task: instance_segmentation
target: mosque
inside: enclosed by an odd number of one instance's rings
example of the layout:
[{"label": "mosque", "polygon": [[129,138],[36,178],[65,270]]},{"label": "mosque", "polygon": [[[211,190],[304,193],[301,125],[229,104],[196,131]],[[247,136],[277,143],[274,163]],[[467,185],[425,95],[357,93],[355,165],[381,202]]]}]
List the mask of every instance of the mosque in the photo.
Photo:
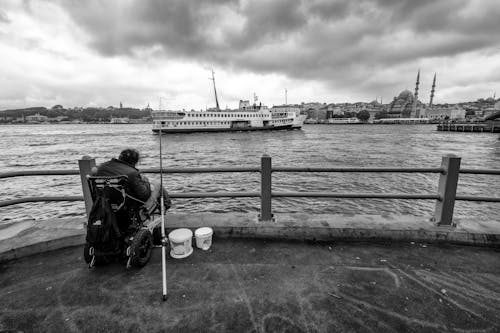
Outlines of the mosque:
[{"label": "mosque", "polygon": [[[426,105],[418,100],[418,95],[420,80],[420,69],[417,74],[416,84],[414,93],[408,90],[404,90],[396,97],[394,97],[393,101],[388,105],[387,114],[389,118],[426,118],[427,109]],[[429,105],[429,109],[431,108],[434,95],[436,78],[436,74],[435,73],[431,92],[431,96]]]}]

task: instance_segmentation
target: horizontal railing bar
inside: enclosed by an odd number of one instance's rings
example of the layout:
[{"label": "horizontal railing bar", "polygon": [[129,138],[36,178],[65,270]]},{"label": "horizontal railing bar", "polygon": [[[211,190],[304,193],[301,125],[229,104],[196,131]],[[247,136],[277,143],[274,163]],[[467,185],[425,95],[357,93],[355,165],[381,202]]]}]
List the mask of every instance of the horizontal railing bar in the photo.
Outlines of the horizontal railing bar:
[{"label": "horizontal railing bar", "polygon": [[457,195],[455,199],[455,200],[468,201],[473,201],[492,202],[500,202],[500,198],[492,197],[486,197],[468,196],[459,196]]},{"label": "horizontal railing bar", "polygon": [[[342,193],[320,192],[272,192],[272,197],[306,197],[341,198],[390,199],[417,199],[425,200],[430,199],[437,200],[441,200],[438,194],[390,194],[368,193]],[[260,197],[260,193],[256,192],[186,192],[184,193],[172,193],[168,196],[172,198],[218,198],[225,197],[229,198],[244,197]],[[83,201],[83,196],[49,196],[45,197],[28,197],[9,200],[4,201],[0,201],[0,207],[4,207],[17,204],[33,202],[68,201]],[[490,197],[460,196],[456,196],[456,200],[467,201],[500,202],[500,198]]]},{"label": "horizontal railing bar", "polygon": [[387,172],[410,173],[444,173],[444,168],[396,168],[374,167],[368,167],[364,168],[358,167],[308,167],[273,167],[272,170],[274,172]]},{"label": "horizontal railing bar", "polygon": [[56,175],[79,175],[79,171],[77,170],[27,170],[23,171],[17,171],[0,173],[0,179],[5,178],[13,177],[26,176],[35,176]]},{"label": "horizontal railing bar", "polygon": [[[443,173],[445,169],[439,168],[370,168],[340,167],[332,168],[326,167],[273,167],[272,172],[368,172],[380,173],[384,172],[405,173]],[[208,168],[163,168],[163,173],[169,174],[176,173],[204,173],[259,172],[261,171],[259,167],[225,167],[221,168],[213,167]],[[79,175],[79,170],[25,170],[23,171],[16,171],[0,173],[0,179],[5,178],[24,176],[68,175]],[[467,174],[481,174],[500,175],[500,169],[460,169],[460,173]],[[160,173],[160,168],[149,168],[140,170],[144,173]]]},{"label": "horizontal railing bar", "polygon": [[369,193],[343,193],[321,192],[272,192],[272,197],[313,197],[336,198],[355,198],[378,199],[426,199],[441,200],[440,196],[436,194],[391,194]]},{"label": "horizontal railing bar", "polygon": [[229,198],[238,197],[260,197],[260,193],[256,192],[200,192],[188,192],[184,193],[169,193],[169,197],[174,198],[218,198],[225,197]]},{"label": "horizontal railing bar", "polygon": [[[183,193],[173,193],[169,194],[169,197],[174,198],[218,198],[225,197],[229,198],[238,197],[260,197],[260,193],[256,192],[187,192]],[[0,207],[4,207],[17,204],[33,202],[56,201],[82,201],[84,200],[83,196],[47,196],[45,197],[28,197],[8,200],[4,201],[0,201]]]},{"label": "horizontal railing bar", "polygon": [[4,207],[17,204],[33,202],[66,201],[84,201],[83,196],[48,196],[44,197],[28,197],[8,200],[4,201],[0,201],[0,207]]},{"label": "horizontal railing bar", "polygon": [[500,175],[500,169],[460,169],[460,171],[459,172],[463,174],[483,174],[496,175]]},{"label": "horizontal railing bar", "polygon": [[[215,167],[204,167],[202,168],[162,168],[164,174],[179,173],[228,173],[235,172],[233,173],[242,172],[260,172],[260,167],[219,167],[221,168]],[[160,173],[160,168],[150,168],[146,169],[141,169],[141,172],[146,173]]]}]

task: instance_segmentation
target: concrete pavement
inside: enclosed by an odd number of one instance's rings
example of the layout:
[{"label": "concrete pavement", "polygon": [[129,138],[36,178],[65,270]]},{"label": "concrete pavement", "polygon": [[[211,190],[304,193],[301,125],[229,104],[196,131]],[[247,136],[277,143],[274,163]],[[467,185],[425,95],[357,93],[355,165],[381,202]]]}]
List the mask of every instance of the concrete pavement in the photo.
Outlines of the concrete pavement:
[{"label": "concrete pavement", "polygon": [[161,302],[161,257],[159,249],[155,250],[151,262],[141,269],[126,269],[123,264],[117,263],[89,270],[82,259],[82,247],[68,248],[0,263],[0,329],[28,332],[500,332],[500,277],[499,250],[493,248],[404,242],[394,243],[324,242],[282,241],[216,238],[210,251],[195,250],[191,257],[181,260],[169,258],[167,262],[169,297],[167,302]]}]

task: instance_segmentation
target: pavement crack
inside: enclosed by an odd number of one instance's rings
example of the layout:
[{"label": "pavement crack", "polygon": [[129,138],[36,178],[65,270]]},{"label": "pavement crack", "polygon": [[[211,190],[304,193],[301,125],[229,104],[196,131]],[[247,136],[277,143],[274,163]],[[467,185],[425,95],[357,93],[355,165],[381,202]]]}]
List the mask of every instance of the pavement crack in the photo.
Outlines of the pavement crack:
[{"label": "pavement crack", "polygon": [[238,285],[238,290],[240,295],[244,301],[246,305],[249,312],[250,318],[256,332],[263,332],[262,328],[256,321],[254,312],[249,298],[244,288],[242,280],[234,266],[234,264],[230,263],[230,266],[233,273],[236,279],[235,279]]},{"label": "pavement crack", "polygon": [[346,269],[357,270],[363,271],[382,272],[386,273],[393,278],[394,283],[398,289],[401,285],[401,282],[397,274],[396,274],[390,269],[386,267],[381,268],[377,267],[373,267],[355,266],[346,266]]}]

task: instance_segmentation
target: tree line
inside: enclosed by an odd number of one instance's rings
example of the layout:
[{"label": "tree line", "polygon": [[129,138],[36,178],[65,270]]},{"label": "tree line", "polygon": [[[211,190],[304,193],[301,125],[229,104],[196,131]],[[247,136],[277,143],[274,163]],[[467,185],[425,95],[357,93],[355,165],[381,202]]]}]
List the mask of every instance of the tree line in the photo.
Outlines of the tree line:
[{"label": "tree line", "polygon": [[8,118],[12,119],[25,117],[28,116],[38,114],[51,118],[64,117],[71,121],[74,120],[80,120],[85,122],[100,121],[109,121],[113,117],[127,117],[131,119],[140,119],[146,117],[150,117],[150,109],[144,109],[144,110],[133,108],[96,108],[92,107],[84,108],[66,109],[62,107],[54,107],[49,109],[44,107],[29,107],[31,108],[15,109],[0,111],[0,121],[4,121]]}]

